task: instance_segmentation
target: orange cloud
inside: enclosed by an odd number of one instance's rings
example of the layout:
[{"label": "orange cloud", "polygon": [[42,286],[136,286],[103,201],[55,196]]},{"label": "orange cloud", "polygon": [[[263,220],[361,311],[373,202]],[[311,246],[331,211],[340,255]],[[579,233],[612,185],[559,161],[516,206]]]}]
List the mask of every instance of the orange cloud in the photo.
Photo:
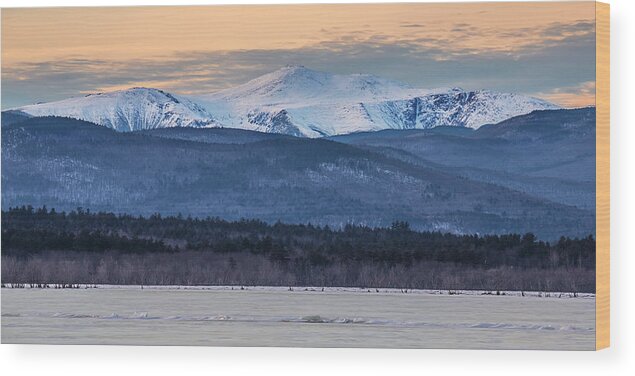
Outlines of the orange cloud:
[{"label": "orange cloud", "polygon": [[554,89],[553,91],[546,93],[538,94],[538,96],[562,106],[572,108],[578,107],[595,106],[595,81],[588,81],[576,86],[572,87]]},{"label": "orange cloud", "polygon": [[371,42],[390,43],[410,43],[427,49],[436,48],[443,52],[438,56],[440,60],[456,56],[492,53],[517,54],[533,46],[556,42],[583,33],[593,32],[595,7],[593,2],[511,2],[507,3],[387,4],[205,6],[169,7],[111,7],[2,9],[2,61],[6,68],[26,62],[89,58],[116,61],[135,59],[163,59],[181,54],[195,52],[233,51],[253,49],[290,49],[310,47],[330,42],[351,43]]}]

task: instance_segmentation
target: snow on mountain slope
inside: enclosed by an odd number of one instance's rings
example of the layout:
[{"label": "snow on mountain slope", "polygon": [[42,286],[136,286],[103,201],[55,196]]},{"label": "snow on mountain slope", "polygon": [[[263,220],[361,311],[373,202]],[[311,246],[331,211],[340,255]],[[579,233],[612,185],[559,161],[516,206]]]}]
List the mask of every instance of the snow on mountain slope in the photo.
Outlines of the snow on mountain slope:
[{"label": "snow on mountain slope", "polygon": [[552,103],[526,96],[485,91],[467,91],[460,89],[442,89],[430,90],[413,88],[405,84],[366,74],[339,75],[316,71],[300,66],[287,66],[241,85],[214,93],[188,99],[177,97],[157,89],[139,88],[91,95],[54,102],[21,107],[16,109],[35,116],[53,115],[69,117],[92,122],[120,131],[129,131],[180,126],[196,127],[219,126],[305,137],[317,137],[386,129],[424,129],[439,126],[455,126],[475,128],[539,110],[560,108]]},{"label": "snow on mountain slope", "polygon": [[405,84],[366,74],[339,75],[316,71],[300,66],[287,66],[254,79],[242,85],[199,97],[195,99],[216,116],[219,121],[228,126],[266,132],[277,132],[283,129],[286,134],[310,137],[348,133],[363,130],[385,129],[387,125],[380,123],[375,124],[368,117],[364,108],[364,103],[374,103],[397,99],[404,99],[427,94],[429,90],[413,88]]},{"label": "snow on mountain slope", "polygon": [[226,126],[266,132],[284,133],[297,136],[316,137],[386,129],[424,129],[439,126],[457,126],[477,128],[485,124],[496,123],[510,117],[525,114],[536,110],[560,108],[552,103],[527,96],[486,91],[465,91],[461,89],[439,89],[433,90],[417,89],[404,84],[370,75],[337,75],[314,71],[301,66],[288,66],[264,75],[239,86],[199,97],[198,101]]},{"label": "snow on mountain slope", "polygon": [[428,93],[423,89],[415,89],[405,84],[366,74],[339,75],[312,70],[305,67],[288,65],[273,72],[261,76],[241,85],[235,87],[199,97],[201,99],[211,102],[221,101],[233,103],[239,103],[244,106],[276,105],[287,108],[302,107],[327,103],[356,102],[374,102],[399,98],[405,98]]},{"label": "snow on mountain slope", "polygon": [[403,129],[425,129],[440,126],[459,126],[477,129],[482,125],[497,123],[512,117],[529,113],[535,110],[556,109],[561,108],[549,102],[536,98],[510,93],[499,93],[485,90],[469,91],[455,88],[443,93],[438,93],[414,98],[403,101],[390,101],[368,106],[373,117],[381,118],[388,123],[393,120],[397,122],[390,128]]},{"label": "snow on mountain slope", "polygon": [[34,116],[57,116],[68,117],[92,122],[119,131],[130,131],[181,126],[201,127],[217,125],[211,114],[195,103],[185,98],[178,98],[161,90],[145,88],[133,88],[129,89],[105,93],[92,94],[82,97],[71,98],[55,102],[25,106],[16,109]]}]

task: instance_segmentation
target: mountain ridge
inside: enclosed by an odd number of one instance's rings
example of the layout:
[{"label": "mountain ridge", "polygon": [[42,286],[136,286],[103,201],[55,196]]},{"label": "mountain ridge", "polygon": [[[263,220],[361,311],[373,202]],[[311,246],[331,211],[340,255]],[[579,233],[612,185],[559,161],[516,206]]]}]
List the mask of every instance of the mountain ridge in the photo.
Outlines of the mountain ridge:
[{"label": "mountain ridge", "polygon": [[59,101],[18,107],[14,109],[33,116],[62,116],[88,121],[120,131],[127,131],[184,126],[197,127],[227,127],[312,138],[386,129],[424,129],[442,126],[477,128],[536,110],[561,108],[544,100],[513,93],[500,93],[487,90],[468,91],[458,88],[432,90],[413,88],[406,84],[367,74],[340,75],[312,70],[302,66],[287,66],[240,85],[213,93],[195,96],[174,95],[159,89],[135,88],[66,99]]},{"label": "mountain ridge", "polygon": [[186,98],[181,98],[159,89],[135,87],[129,89],[100,93],[89,94],[82,97],[69,98],[59,101],[20,107],[14,109],[33,116],[56,116],[67,117],[87,121],[119,131],[129,131],[180,126],[190,126],[194,127],[217,126],[213,116],[197,104]]},{"label": "mountain ridge", "polygon": [[[571,196],[570,189],[561,184],[550,197],[531,187],[552,189],[544,182],[558,182],[548,177],[534,178],[531,173],[523,175],[532,186],[516,187],[522,180],[510,180],[503,167],[492,165],[501,175],[494,180],[461,174],[457,169],[462,164],[442,165],[447,158],[440,154],[430,161],[415,153],[408,158],[377,148],[319,139],[300,138],[228,129],[173,128],[131,132],[121,132],[74,119],[49,117],[34,117],[2,128],[2,161],[3,207],[29,204],[67,210],[78,207],[148,215],[154,213],[191,215],[197,217],[216,216],[227,219],[256,218],[269,222],[310,223],[341,227],[348,223],[387,227],[393,220],[406,220],[416,229],[462,233],[485,233],[532,232],[545,239],[555,239],[561,235],[586,236],[594,230],[594,210],[582,208],[558,199],[561,191]],[[462,160],[474,159],[474,151],[480,152],[480,147],[465,149],[460,142],[458,149],[445,150],[446,155],[456,155],[459,149],[466,153]],[[545,147],[555,150],[568,149],[567,139],[557,139]],[[421,150],[421,141],[414,137],[415,151]]]}]

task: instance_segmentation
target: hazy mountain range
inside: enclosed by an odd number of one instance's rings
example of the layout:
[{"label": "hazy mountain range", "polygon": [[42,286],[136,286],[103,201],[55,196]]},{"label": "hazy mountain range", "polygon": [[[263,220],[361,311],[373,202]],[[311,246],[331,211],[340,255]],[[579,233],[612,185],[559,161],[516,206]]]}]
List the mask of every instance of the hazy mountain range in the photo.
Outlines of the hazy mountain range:
[{"label": "hazy mountain range", "polygon": [[[582,237],[595,232],[595,108],[535,111],[487,125],[483,113],[488,119],[537,106],[553,106],[535,99],[483,92],[467,93],[453,90],[442,94],[417,94],[410,99],[384,100],[398,92],[411,90],[367,76],[347,76],[348,82],[332,75],[320,75],[311,91],[315,93],[315,102],[283,90],[294,87],[295,79],[286,78],[283,86],[263,87],[272,77],[195,101],[153,90],[138,89],[22,108],[2,113],[2,208],[28,204],[66,210],[80,206],[96,210],[144,214],[159,213],[222,217],[227,219],[256,218],[264,220],[341,226],[350,223],[385,226],[396,220],[408,221],[413,228],[461,233],[484,233],[533,232],[546,240],[565,235]],[[378,109],[392,101],[434,103],[437,111],[420,118],[419,109],[411,114],[418,121],[411,127],[382,124],[384,130],[315,138],[294,137],[291,129],[308,132],[307,123],[300,122],[298,113],[316,112],[328,95],[317,90],[322,83],[345,85],[333,99],[337,104],[364,80],[370,81],[363,106]],[[294,100],[279,104],[291,122],[288,128],[267,127],[228,116],[258,105],[268,115],[274,106],[259,105],[266,99],[274,103],[276,95]],[[354,127],[378,123],[379,115],[389,113],[372,110],[369,122],[355,122],[337,127],[325,123],[318,128],[326,134],[346,133]],[[100,126],[85,121],[56,117],[31,117],[27,115],[72,115],[70,108],[101,121]],[[268,132],[216,127],[234,118],[234,125],[251,126]],[[231,110],[224,114],[203,103],[221,103]],[[451,107],[463,115],[436,117]],[[334,106],[330,116],[338,116],[343,107]],[[129,94],[138,106],[127,107]],[[302,68],[284,68],[290,72],[307,72]],[[238,98],[251,97],[254,103]]]},{"label": "hazy mountain range", "polygon": [[396,220],[407,221],[416,229],[465,233],[533,232],[548,240],[562,235],[585,236],[595,232],[595,108],[566,110],[543,100],[515,94],[449,89],[424,90],[371,75],[338,75],[315,71],[299,66],[288,66],[238,86],[206,95],[185,97],[150,88],[135,88],[21,107],[2,112],[2,208],[19,205],[45,205],[66,211],[80,206],[96,210],[144,214],[155,213],[221,217],[227,219],[256,218],[271,222],[310,223],[340,227],[348,223],[387,226]]},{"label": "hazy mountain range", "polygon": [[53,102],[36,104],[12,109],[32,116],[62,116],[87,121],[120,131],[132,131],[176,127],[225,127],[306,137],[319,137],[388,129],[427,129],[440,126],[477,128],[536,110],[555,109],[560,107],[543,100],[516,94],[491,92],[486,90],[468,91],[457,88],[432,90],[413,88],[405,84],[366,74],[339,75],[316,71],[300,66],[287,66],[233,88],[195,97],[186,97],[151,88],[139,88],[95,94]]}]

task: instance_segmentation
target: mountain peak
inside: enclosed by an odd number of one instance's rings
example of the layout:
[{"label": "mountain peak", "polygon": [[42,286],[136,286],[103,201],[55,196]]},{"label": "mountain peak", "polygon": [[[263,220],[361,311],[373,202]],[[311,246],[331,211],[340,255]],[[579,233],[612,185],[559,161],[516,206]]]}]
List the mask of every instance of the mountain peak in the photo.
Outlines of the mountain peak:
[{"label": "mountain peak", "polygon": [[286,64],[286,65],[280,68],[279,70],[303,70],[301,69],[309,70],[304,65],[296,64]]},{"label": "mountain peak", "polygon": [[261,76],[249,82],[271,82],[279,80],[287,80],[286,84],[291,84],[290,80],[310,80],[321,81],[327,79],[332,76],[330,73],[322,72],[310,69],[302,65],[286,65],[270,73]]},{"label": "mountain peak", "polygon": [[204,100],[209,101],[240,102],[245,105],[297,107],[315,103],[323,104],[344,101],[354,103],[384,100],[396,98],[402,99],[414,96],[413,90],[417,90],[417,94],[424,92],[419,89],[413,89],[409,86],[400,82],[388,80],[371,74],[358,73],[354,74],[335,74],[314,70],[302,65],[286,65],[276,70],[253,79],[244,84],[201,97]]},{"label": "mountain peak", "polygon": [[129,131],[180,126],[191,126],[196,127],[217,125],[212,115],[199,105],[184,98],[178,98],[169,93],[159,89],[140,87],[90,94],[83,97],[76,97],[54,102],[24,106],[16,109],[33,116],[56,116],[67,117],[87,121],[120,131]]},{"label": "mountain peak", "polygon": [[117,96],[134,95],[152,95],[165,96],[170,98],[175,99],[172,95],[160,89],[145,87],[131,87],[129,88],[110,91],[90,93],[85,95],[84,98],[92,97],[105,96],[113,97]]},{"label": "mountain peak", "polygon": [[16,108],[33,116],[53,115],[85,120],[121,131],[128,131],[179,126],[201,127],[222,125],[226,127],[313,137],[386,129],[424,129],[439,126],[454,126],[475,128],[536,110],[559,108],[552,103],[519,94],[499,93],[486,90],[465,90],[459,87],[430,90],[413,88],[403,83],[364,73],[348,74],[336,74],[317,71],[301,65],[287,65],[240,85],[191,100],[155,88],[137,87],[47,103]]},{"label": "mountain peak", "polygon": [[467,92],[466,91],[466,90],[460,87],[452,87],[448,89],[448,92],[457,93]]}]

